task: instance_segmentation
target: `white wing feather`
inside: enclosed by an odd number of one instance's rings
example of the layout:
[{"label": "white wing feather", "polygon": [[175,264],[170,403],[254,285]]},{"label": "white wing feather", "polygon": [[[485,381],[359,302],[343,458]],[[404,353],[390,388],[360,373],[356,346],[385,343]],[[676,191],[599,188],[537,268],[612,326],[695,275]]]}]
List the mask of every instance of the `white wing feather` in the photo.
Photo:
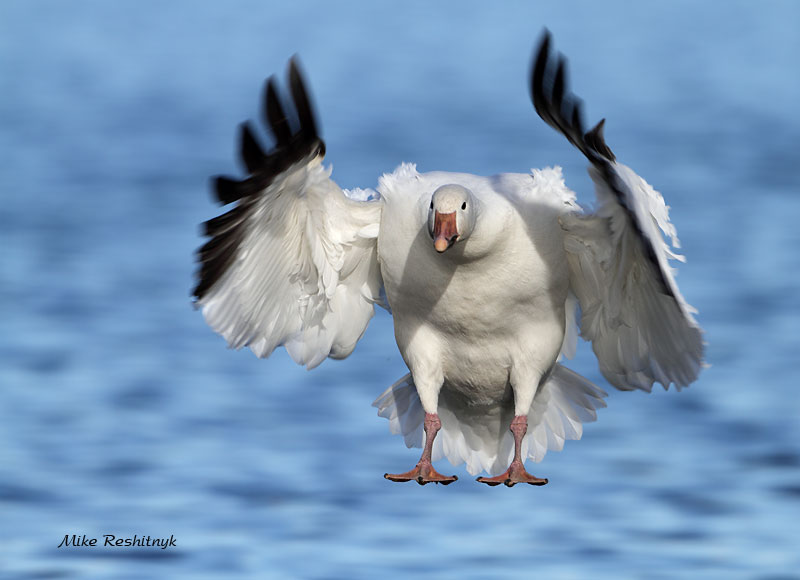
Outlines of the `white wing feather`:
[{"label": "white wing feather", "polygon": [[232,348],[250,347],[258,357],[268,357],[278,345],[283,345],[297,363],[313,369],[327,357],[342,358],[351,353],[373,314],[382,284],[376,256],[376,243],[381,205],[380,201],[361,202],[349,199],[318,161],[292,168],[273,182],[261,195],[247,222],[247,231],[235,261],[221,280],[198,302],[209,325],[224,337]]},{"label": "white wing feather", "polygon": [[[595,215],[569,215],[562,217],[566,249],[571,271],[571,286],[581,305],[581,333],[592,345],[600,364],[600,370],[610,383],[621,389],[639,388],[649,391],[655,381],[666,387],[672,382],[679,388],[688,385],[696,379],[702,367],[703,346],[702,333],[692,314],[696,311],[684,300],[677,287],[669,260],[683,258],[672,251],[680,246],[675,229],[668,219],[668,209],[661,195],[629,168],[612,162],[616,186],[623,191],[628,212],[620,203],[602,174],[593,167],[589,170],[595,183],[599,206]],[[661,232],[670,237],[671,247],[662,237]],[[652,248],[652,254],[647,250],[646,243]]]}]

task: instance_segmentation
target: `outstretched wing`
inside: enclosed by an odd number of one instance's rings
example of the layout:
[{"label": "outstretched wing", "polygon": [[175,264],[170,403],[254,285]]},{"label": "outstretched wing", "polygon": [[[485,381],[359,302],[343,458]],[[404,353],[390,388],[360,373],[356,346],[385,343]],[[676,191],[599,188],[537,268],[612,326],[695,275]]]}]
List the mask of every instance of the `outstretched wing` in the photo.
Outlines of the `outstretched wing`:
[{"label": "outstretched wing", "polygon": [[223,204],[236,203],[232,210],[204,223],[206,236],[211,238],[198,251],[200,266],[194,296],[211,328],[224,336],[231,348],[249,346],[258,357],[267,357],[277,346],[284,345],[294,360],[312,369],[327,357],[344,358],[352,352],[374,312],[374,304],[379,301],[382,284],[376,256],[376,244],[382,202],[352,200],[329,178],[330,171],[323,168],[324,144],[319,137],[311,105],[295,59],[290,60],[289,83],[294,110],[286,114],[273,77],[267,81],[264,100],[264,118],[275,138],[275,147],[265,154],[248,122],[241,126],[240,155],[250,175],[240,181],[219,175],[214,182],[217,199]]},{"label": "outstretched wing", "polygon": [[[563,56],[550,54],[550,34],[546,31],[534,64],[531,87],[534,107],[542,119],[562,134],[587,157],[591,164],[589,172],[595,184],[599,209],[592,215],[567,215],[562,218],[572,289],[581,305],[581,336],[591,341],[603,374],[612,385],[624,390],[637,388],[649,391],[656,380],[666,388],[673,382],[678,388],[688,385],[696,379],[702,366],[703,348],[702,331],[692,315],[695,311],[682,297],[675,282],[669,259],[683,259],[671,250],[680,247],[675,229],[668,219],[668,209],[661,195],[629,168],[617,162],[603,135],[604,120],[588,133],[583,132],[580,100],[566,89],[566,63]],[[664,234],[670,238],[671,246],[664,240]]]}]

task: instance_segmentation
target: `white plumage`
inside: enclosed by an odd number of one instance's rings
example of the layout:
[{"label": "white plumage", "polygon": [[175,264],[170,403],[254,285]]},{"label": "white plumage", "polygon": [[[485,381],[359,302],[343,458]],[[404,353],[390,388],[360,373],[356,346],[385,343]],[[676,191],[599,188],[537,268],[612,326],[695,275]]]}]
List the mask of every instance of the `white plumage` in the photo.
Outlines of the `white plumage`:
[{"label": "white plumage", "polygon": [[703,344],[700,329],[676,285],[669,263],[679,243],[662,196],[630,169],[618,163],[602,137],[602,124],[584,135],[576,99],[564,91],[563,59],[553,75],[546,35],[533,72],[533,99],[538,113],[587,155],[598,201],[595,213],[583,212],[563,182],[560,167],[487,177],[443,172],[420,173],[409,163],[380,178],[377,190],[341,191],[321,163],[324,151],[296,64],[292,62],[289,81],[300,127],[291,126],[270,79],[264,111],[278,143],[265,155],[245,125],[241,152],[252,175],[240,183],[221,177],[216,186],[221,202],[238,201],[230,212],[208,223],[206,233],[212,238],[200,251],[202,266],[196,297],[209,324],[235,348],[248,346],[262,358],[283,344],[294,360],[312,369],[327,357],[346,358],[363,334],[377,304],[391,309],[399,349],[411,372],[386,390],[374,403],[409,447],[428,443],[416,470],[389,479],[450,482],[426,464],[426,454],[465,464],[470,473],[508,474],[485,483],[546,483],[508,466],[527,458],[540,461],[548,449],[561,450],[566,439],[579,439],[584,421],[593,421],[606,393],[556,361],[575,352],[577,312],[582,337],[591,341],[603,375],[615,388],[651,390],[653,382],[683,387],[695,380],[702,366]]}]

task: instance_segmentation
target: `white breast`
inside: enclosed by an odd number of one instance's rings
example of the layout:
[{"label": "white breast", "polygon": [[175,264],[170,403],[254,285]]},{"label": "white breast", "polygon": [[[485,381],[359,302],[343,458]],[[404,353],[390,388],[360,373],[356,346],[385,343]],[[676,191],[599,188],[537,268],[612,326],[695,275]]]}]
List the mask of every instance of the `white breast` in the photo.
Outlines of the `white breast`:
[{"label": "white breast", "polygon": [[[395,321],[395,331],[400,351],[412,369],[420,357],[435,352],[444,375],[445,387],[459,391],[474,401],[488,397],[493,400],[506,396],[510,370],[516,362],[522,360],[548,369],[558,356],[564,335],[564,305],[567,293],[568,276],[561,229],[558,223],[559,204],[509,194],[503,189],[533,188],[533,177],[528,175],[487,178],[444,173],[416,174],[413,178],[383,188],[384,207],[378,244],[382,276]],[[481,203],[475,230],[469,238],[442,254],[435,252],[426,224],[427,210],[433,190],[446,183],[458,183],[470,189]]]}]

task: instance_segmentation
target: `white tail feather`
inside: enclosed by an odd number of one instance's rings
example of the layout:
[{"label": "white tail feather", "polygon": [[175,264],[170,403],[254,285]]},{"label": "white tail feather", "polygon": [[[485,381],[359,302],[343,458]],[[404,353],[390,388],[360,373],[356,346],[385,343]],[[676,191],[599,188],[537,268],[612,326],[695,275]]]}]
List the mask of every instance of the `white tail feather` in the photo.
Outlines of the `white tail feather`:
[{"label": "white tail feather", "polygon": [[[467,471],[474,475],[483,471],[496,475],[503,472],[511,462],[514,450],[513,437],[509,430],[513,412],[513,402],[489,408],[468,408],[444,391],[440,394],[438,411],[442,427],[434,442],[433,461],[446,457],[454,466],[465,462]],[[602,399],[608,394],[585,378],[557,363],[551,374],[538,391],[528,415],[528,432],[522,443],[522,456],[537,462],[542,460],[547,450],[561,451],[566,439],[581,439],[583,423],[596,420],[596,409],[607,406]],[[423,424],[424,412],[411,376],[407,374],[386,390],[373,404],[378,410],[379,416],[389,419],[391,433],[403,435],[407,447],[421,447],[424,440]]]}]

